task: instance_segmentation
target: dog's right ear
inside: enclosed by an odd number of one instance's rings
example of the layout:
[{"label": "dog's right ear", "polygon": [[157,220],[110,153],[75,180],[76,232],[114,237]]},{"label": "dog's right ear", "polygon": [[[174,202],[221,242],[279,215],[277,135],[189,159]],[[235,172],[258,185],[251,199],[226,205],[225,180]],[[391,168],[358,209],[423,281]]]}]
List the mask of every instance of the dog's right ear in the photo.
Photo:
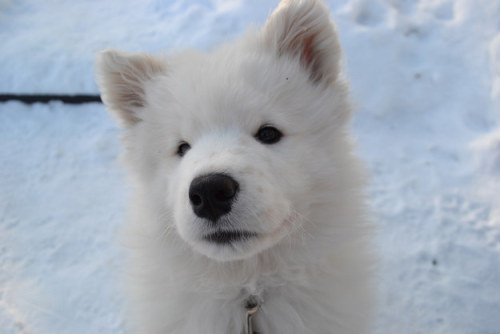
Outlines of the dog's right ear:
[{"label": "dog's right ear", "polygon": [[341,48],[335,27],[331,21],[328,7],[324,0],[282,0],[279,5],[269,18],[263,30],[265,40],[268,46],[276,52],[279,57],[296,58],[309,73],[310,79],[315,83],[332,83],[337,79],[340,69]]},{"label": "dog's right ear", "polygon": [[125,52],[111,49],[103,51],[98,55],[97,62],[97,70],[98,84],[100,88],[102,100],[106,104],[110,111],[114,113],[125,126],[130,126],[135,124],[141,120],[141,113],[146,105],[146,99],[145,84],[160,75],[166,73],[166,63],[163,59],[147,54]]}]

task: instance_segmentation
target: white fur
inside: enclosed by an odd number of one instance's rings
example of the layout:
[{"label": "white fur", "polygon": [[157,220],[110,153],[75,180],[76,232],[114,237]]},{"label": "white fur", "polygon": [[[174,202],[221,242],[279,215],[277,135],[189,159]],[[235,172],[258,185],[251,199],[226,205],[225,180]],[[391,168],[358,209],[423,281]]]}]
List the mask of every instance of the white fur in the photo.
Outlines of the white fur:
[{"label": "white fur", "polygon": [[[124,143],[126,150],[124,158],[136,189],[126,230],[131,253],[129,285],[133,299],[131,312],[137,320],[137,333],[216,334],[240,334],[244,325],[244,300],[253,293],[265,299],[262,308],[254,319],[255,330],[262,334],[319,333],[365,333],[368,329],[372,298],[371,275],[372,264],[371,225],[367,217],[363,198],[364,174],[362,166],[353,155],[353,146],[348,129],[352,109],[348,99],[348,87],[340,72],[341,49],[326,7],[320,0],[284,0],[271,16],[262,30],[249,32],[238,41],[221,47],[208,54],[190,50],[168,57],[160,57],[109,50],[99,54],[98,71],[103,100],[125,128]],[[222,218],[233,229],[256,232],[260,237],[228,246],[210,244],[201,238],[211,227],[193,213],[188,196],[189,185],[196,176],[215,172],[230,173],[240,184],[240,192],[230,213]],[[284,136],[277,144],[264,145],[253,137],[263,124],[272,124],[283,132]],[[191,148],[183,158],[175,154],[180,141],[190,142]]]}]

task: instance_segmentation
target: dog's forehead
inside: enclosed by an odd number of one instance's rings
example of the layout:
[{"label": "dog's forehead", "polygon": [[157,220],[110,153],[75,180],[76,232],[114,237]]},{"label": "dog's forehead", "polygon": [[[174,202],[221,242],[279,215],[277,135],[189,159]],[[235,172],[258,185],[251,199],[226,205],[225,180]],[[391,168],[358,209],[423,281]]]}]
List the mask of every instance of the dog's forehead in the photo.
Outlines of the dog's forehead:
[{"label": "dog's forehead", "polygon": [[279,58],[272,54],[264,52],[249,52],[248,48],[226,47],[208,54],[193,50],[179,54],[169,62],[170,68],[162,79],[160,85],[156,82],[153,94],[154,104],[161,109],[160,122],[170,123],[169,130],[181,137],[202,135],[209,129],[220,129],[235,128],[247,133],[257,131],[260,126],[267,123],[288,127],[309,122],[310,116],[309,110],[323,108],[325,103],[317,108],[318,102],[324,98],[324,94],[312,85],[306,72],[301,69],[299,64]]},{"label": "dog's forehead", "polygon": [[165,78],[163,85],[168,92],[168,103],[180,119],[197,120],[206,124],[219,124],[237,121],[239,123],[245,122],[250,123],[258,122],[263,118],[269,117],[269,106],[273,104],[275,99],[266,87],[267,83],[262,80],[258,62],[250,58],[234,60],[229,54],[224,61],[210,55],[190,56],[177,64]]}]

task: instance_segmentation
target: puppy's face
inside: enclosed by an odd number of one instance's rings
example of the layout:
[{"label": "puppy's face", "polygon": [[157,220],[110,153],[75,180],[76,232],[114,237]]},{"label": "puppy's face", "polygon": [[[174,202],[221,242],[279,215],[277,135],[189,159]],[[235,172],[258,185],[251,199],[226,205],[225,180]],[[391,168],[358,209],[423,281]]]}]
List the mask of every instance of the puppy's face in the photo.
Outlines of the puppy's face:
[{"label": "puppy's face", "polygon": [[247,258],[278,244],[286,237],[293,238],[295,230],[306,228],[311,207],[322,201],[322,193],[329,191],[328,178],[334,177],[335,167],[332,161],[335,143],[349,115],[349,107],[346,103],[344,87],[337,79],[340,47],[324,6],[316,1],[304,3],[291,1],[282,4],[270,18],[264,29],[208,54],[188,51],[164,60],[147,55],[108,51],[99,58],[100,83],[105,103],[119,116],[127,130],[127,159],[138,179],[145,195],[159,208],[157,223],[174,227],[179,236],[197,251],[214,259],[224,261]]},{"label": "puppy's face", "polygon": [[170,94],[164,95],[160,89],[150,93],[154,105],[159,107],[151,115],[150,124],[161,124],[151,140],[162,136],[169,149],[165,153],[168,173],[166,203],[171,209],[178,233],[197,250],[219,260],[237,259],[253,255],[275,244],[301,224],[301,220],[308,206],[308,199],[303,197],[311,191],[310,174],[303,160],[313,158],[314,142],[308,139],[307,114],[301,111],[319,95],[307,96],[307,104],[295,97],[301,85],[310,85],[304,73],[284,73],[286,69],[277,69],[272,57],[259,56],[252,59],[243,54],[230,54],[233,64],[218,60],[228,53],[224,50],[218,55],[183,54],[182,59],[190,58],[189,62],[180,61],[170,74],[157,83],[159,87],[170,87]]},{"label": "puppy's face", "polygon": [[[243,97],[248,93],[250,99],[264,100],[263,94],[241,82],[239,88],[219,86],[217,90],[207,82],[207,97],[217,95],[216,99],[191,99],[187,101],[179,101],[178,128],[171,142],[171,172],[168,182],[167,205],[171,208],[177,229],[181,237],[202,253],[219,260],[236,259],[251,256],[276,243],[300,223],[297,213],[306,202],[294,197],[303,189],[308,188],[306,178],[301,173],[293,152],[294,130],[267,109],[272,107],[270,102],[259,106]],[[242,96],[235,97],[236,89],[242,89]],[[197,122],[190,121],[197,114]],[[217,81],[215,77],[208,80]]]}]

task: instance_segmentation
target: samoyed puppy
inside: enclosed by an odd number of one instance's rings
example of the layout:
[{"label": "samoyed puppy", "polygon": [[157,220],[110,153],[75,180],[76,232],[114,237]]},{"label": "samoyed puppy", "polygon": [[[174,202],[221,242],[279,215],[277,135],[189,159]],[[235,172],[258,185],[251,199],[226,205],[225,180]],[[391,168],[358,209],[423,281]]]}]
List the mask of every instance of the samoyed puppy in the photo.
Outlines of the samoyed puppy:
[{"label": "samoyed puppy", "polygon": [[131,314],[136,320],[137,334],[231,334],[250,333],[273,334],[367,333],[369,327],[373,288],[371,284],[373,262],[372,231],[364,201],[365,174],[361,163],[353,154],[354,145],[348,131],[352,112],[347,83],[341,72],[341,46],[327,7],[322,0],[284,0],[270,16],[262,29],[249,31],[242,38],[207,53],[190,50],[167,56],[107,50],[98,56],[98,78],[104,102],[123,127],[124,158],[135,190],[125,234],[130,252],[128,283],[131,295]]}]

